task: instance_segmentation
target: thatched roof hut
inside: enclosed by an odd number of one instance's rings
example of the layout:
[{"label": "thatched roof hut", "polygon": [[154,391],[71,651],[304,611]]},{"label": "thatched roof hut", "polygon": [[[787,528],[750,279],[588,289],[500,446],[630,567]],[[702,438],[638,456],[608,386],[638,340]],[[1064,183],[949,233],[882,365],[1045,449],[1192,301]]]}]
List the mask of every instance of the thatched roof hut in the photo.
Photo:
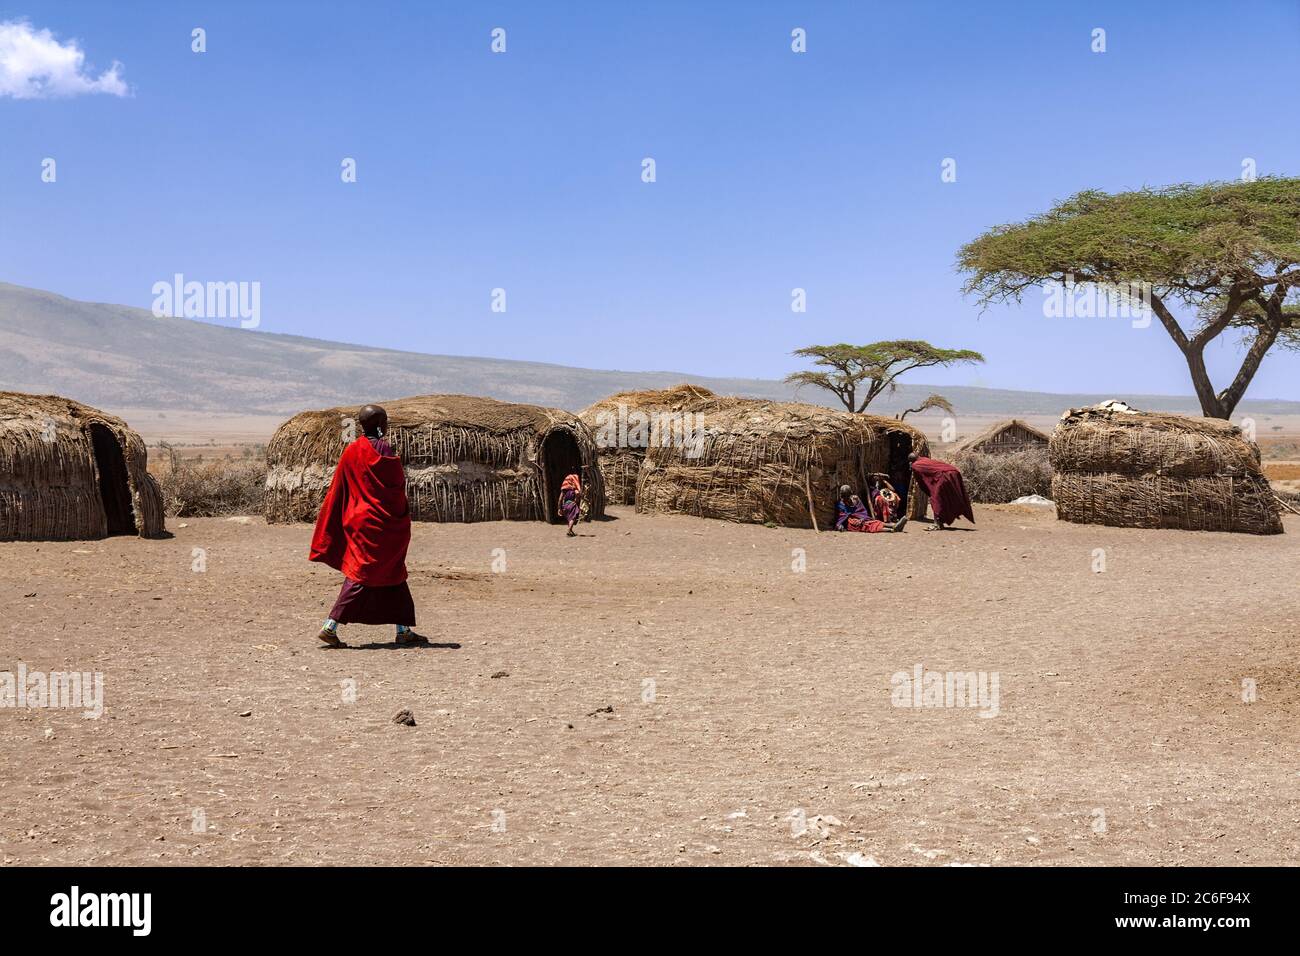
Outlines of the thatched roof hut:
[{"label": "thatched roof hut", "polygon": [[1012,419],[994,424],[976,435],[963,441],[953,450],[952,455],[957,456],[972,454],[1010,454],[1037,449],[1046,451],[1050,440],[1048,435],[1019,419]]},{"label": "thatched roof hut", "polygon": [[738,398],[713,398],[691,405],[696,427],[695,440],[671,445],[656,445],[647,449],[636,492],[636,510],[643,513],[680,513],[740,522],[772,523],[789,527],[814,527],[824,529],[833,523],[834,505],[842,483],[864,491],[873,473],[887,474],[904,499],[909,516],[924,517],[926,501],[911,479],[908,453],[929,454],[928,442],[922,432],[895,419],[849,413],[813,405]]},{"label": "thatched roof hut", "polygon": [[609,396],[578,413],[595,435],[608,504],[634,505],[637,480],[647,447],[664,441],[666,432],[669,441],[677,418],[699,402],[716,397],[714,392],[700,386],[685,383],[665,389],[625,391]]},{"label": "thatched roof hut", "polygon": [[[428,395],[383,402],[390,421],[386,437],[404,464],[413,519],[426,521],[555,520],[560,484],[569,472],[581,473],[588,517],[603,516],[605,500],[593,436],[579,418],[561,410],[460,395]],[[344,446],[361,431],[355,421],[357,407],[302,412],[281,425],[268,445],[265,514],[267,522],[314,521]]]},{"label": "thatched roof hut", "polygon": [[1261,470],[1258,447],[1228,421],[1135,411],[1116,402],[1072,411],[1065,414],[1051,437],[1050,456],[1054,472],[1052,487],[1059,517],[1067,521],[1129,527],[1241,532],[1261,534],[1282,533],[1283,527],[1274,495]]},{"label": "thatched roof hut", "polygon": [[0,391],[0,540],[84,540],[122,534],[150,537],[164,533],[163,497],[155,479],[147,472],[147,454],[144,441],[119,418],[62,397]]}]

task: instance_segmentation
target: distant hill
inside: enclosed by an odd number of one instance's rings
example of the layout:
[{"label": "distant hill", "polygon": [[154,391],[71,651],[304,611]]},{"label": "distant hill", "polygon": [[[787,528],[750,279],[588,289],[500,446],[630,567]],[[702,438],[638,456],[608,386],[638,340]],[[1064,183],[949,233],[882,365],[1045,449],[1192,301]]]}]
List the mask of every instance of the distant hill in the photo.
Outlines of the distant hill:
[{"label": "distant hill", "polygon": [[[62,394],[93,405],[238,414],[290,414],[300,410],[434,392],[474,394],[576,410],[619,390],[662,387],[690,380],[720,393],[782,399],[795,397],[788,385],[772,380],[701,377],[680,372],[643,372],[582,369],[549,364],[474,357],[428,355],[248,330],[185,319],[155,318],[148,310],[73,300],[48,292],[0,283],[0,389]],[[941,389],[963,415],[1057,415],[1066,408],[1120,397],[1141,408],[1200,414],[1194,398],[1146,395],[1054,394],[943,385]],[[936,388],[911,383],[871,409],[888,414],[916,404]],[[1240,411],[1253,414],[1300,414],[1300,402],[1245,401]],[[809,403],[832,404],[809,388],[798,396]]]}]

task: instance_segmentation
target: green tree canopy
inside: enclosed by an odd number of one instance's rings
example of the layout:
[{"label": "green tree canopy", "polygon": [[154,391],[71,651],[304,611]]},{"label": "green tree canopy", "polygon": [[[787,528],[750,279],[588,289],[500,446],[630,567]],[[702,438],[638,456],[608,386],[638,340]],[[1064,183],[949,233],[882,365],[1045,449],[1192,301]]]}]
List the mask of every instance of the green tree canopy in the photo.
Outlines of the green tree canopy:
[{"label": "green tree canopy", "polygon": [[[1262,178],[1256,181],[1183,185],[1114,194],[1085,190],[1026,222],[995,227],[959,249],[958,268],[968,274],[964,292],[976,295],[982,304],[1019,300],[1026,289],[1053,283],[1078,283],[1125,289],[1140,286],[1156,317],[1184,355],[1205,416],[1229,419],[1270,348],[1300,346],[1300,178]],[[1239,372],[1225,388],[1216,392],[1205,367],[1205,346],[1231,328],[1245,333],[1246,351]],[[1198,318],[1186,329],[1170,310],[1175,302],[1191,307]]]},{"label": "green tree canopy", "polygon": [[[985,361],[979,352],[938,348],[921,340],[893,340],[864,345],[815,345],[795,350],[794,355],[814,359],[813,364],[825,370],[799,372],[787,376],[785,381],[798,387],[808,384],[834,393],[850,412],[861,413],[882,393],[895,391],[898,377],[914,369]],[[932,407],[952,408],[942,396],[931,395],[919,410]]]}]

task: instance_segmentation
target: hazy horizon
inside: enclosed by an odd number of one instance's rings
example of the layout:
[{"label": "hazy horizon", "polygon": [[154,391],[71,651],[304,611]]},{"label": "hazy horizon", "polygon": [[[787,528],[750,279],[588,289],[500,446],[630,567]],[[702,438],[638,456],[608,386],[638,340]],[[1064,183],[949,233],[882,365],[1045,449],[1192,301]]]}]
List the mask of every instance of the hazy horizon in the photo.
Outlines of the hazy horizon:
[{"label": "hazy horizon", "polygon": [[[395,350],[179,318],[158,318],[136,307],[78,301],[52,292],[0,282],[0,387],[24,391],[51,391],[107,408],[143,408],[202,411],[208,414],[294,412],[307,408],[441,392],[473,394],[576,410],[622,390],[667,387],[687,380],[727,394],[840,406],[830,393],[811,388],[795,389],[776,379],[713,376],[686,370],[597,369],[486,356],[463,356]],[[936,386],[922,375],[874,401],[870,411],[891,415],[917,405],[937,386],[952,400],[957,418],[1058,416],[1064,409],[1116,397],[1148,409],[1200,414],[1194,396],[1132,392],[1110,393],[1048,392],[955,385]],[[1249,396],[1238,409],[1243,413],[1300,415],[1300,402]]]}]

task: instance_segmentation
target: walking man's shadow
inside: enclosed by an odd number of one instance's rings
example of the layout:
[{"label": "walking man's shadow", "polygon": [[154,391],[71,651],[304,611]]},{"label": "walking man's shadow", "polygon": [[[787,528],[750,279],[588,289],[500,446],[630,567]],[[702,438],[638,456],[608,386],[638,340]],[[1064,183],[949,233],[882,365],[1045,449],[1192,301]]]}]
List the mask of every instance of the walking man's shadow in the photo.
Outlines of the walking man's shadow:
[{"label": "walking man's shadow", "polygon": [[452,650],[461,649],[462,645],[457,642],[433,642],[425,639],[410,643],[399,644],[394,641],[382,642],[373,642],[350,644],[345,642],[336,648],[322,646],[328,650],[398,650],[403,651],[425,649],[447,649]]}]

